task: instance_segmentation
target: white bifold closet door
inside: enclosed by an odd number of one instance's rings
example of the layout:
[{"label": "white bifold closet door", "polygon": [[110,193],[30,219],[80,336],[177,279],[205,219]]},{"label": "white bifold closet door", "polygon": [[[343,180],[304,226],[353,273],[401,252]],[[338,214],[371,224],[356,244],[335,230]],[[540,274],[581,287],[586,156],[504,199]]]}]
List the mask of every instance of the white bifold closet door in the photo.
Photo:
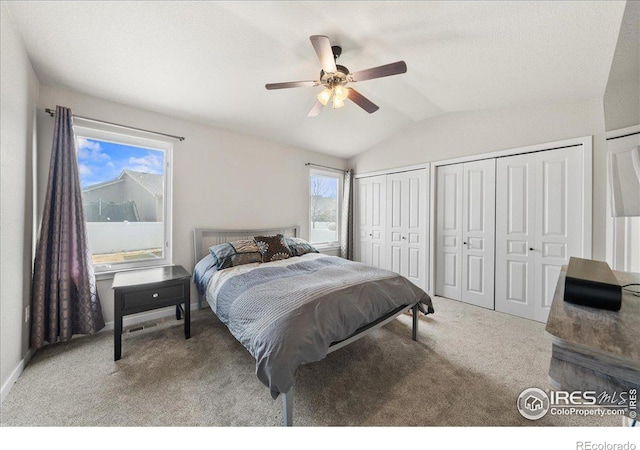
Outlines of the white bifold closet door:
[{"label": "white bifold closet door", "polygon": [[462,301],[490,309],[494,309],[494,290],[495,214],[495,159],[490,159],[463,164],[463,211],[462,273]]},{"label": "white bifold closet door", "polygon": [[386,175],[356,179],[357,188],[356,193],[358,232],[358,252],[355,259],[368,265],[380,268],[386,268],[385,246],[385,231],[384,227],[386,218]]},{"label": "white bifold closet door", "polygon": [[436,273],[435,294],[457,300],[461,300],[462,221],[462,181],[463,163],[454,165],[442,166],[436,168],[437,197],[436,202],[436,256],[435,269]]},{"label": "white bifold closet door", "polygon": [[427,196],[428,173],[426,169],[421,169],[387,175],[387,219],[386,224],[387,246],[387,268],[406,277],[419,287],[426,290],[426,280],[427,250],[426,245],[428,233],[427,214],[429,203]]},{"label": "white bifold closet door", "polygon": [[437,167],[437,209],[436,294],[490,309],[494,309],[495,193],[495,158],[473,162]]},{"label": "white bifold closet door", "polygon": [[539,321],[546,322],[562,265],[566,265],[571,256],[582,257],[583,213],[582,146],[565,148],[501,158],[497,162],[497,187],[496,200],[498,207],[496,217],[496,310]]}]

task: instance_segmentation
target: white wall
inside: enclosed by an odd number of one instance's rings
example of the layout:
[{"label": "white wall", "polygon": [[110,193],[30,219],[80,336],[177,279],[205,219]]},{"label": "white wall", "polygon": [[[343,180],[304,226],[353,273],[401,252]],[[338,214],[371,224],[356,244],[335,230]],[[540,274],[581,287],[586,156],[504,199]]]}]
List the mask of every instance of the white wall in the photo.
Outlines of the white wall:
[{"label": "white wall", "polygon": [[[346,168],[346,160],[301,150],[227,130],[194,123],[50,86],[41,86],[38,116],[39,155],[38,172],[39,199],[38,214],[42,211],[43,190],[46,183],[54,120],[41,110],[46,107],[53,108],[57,105],[69,107],[75,114],[186,137],[184,142],[175,142],[173,154],[173,231],[174,263],[182,265],[191,272],[193,268],[193,243],[192,232],[195,227],[230,228],[273,228],[300,224],[302,237],[309,237],[309,186],[307,162],[342,168]],[[113,320],[113,298],[110,279],[97,282],[105,319],[108,323]],[[191,299],[197,298],[193,289]]]},{"label": "white wall", "polygon": [[604,98],[604,106],[606,126],[606,131],[616,130],[640,124],[640,76],[608,84]]},{"label": "white wall", "polygon": [[602,98],[579,101],[519,108],[450,113],[421,121],[403,132],[350,160],[349,165],[359,174],[379,170],[484,153],[585,136],[593,134],[593,163],[594,167],[593,186],[593,258],[605,260],[605,218],[603,213],[606,203],[606,153],[604,115]]},{"label": "white wall", "polygon": [[640,124],[640,26],[640,1],[628,1],[625,8],[614,55],[604,96],[604,107],[606,127],[607,131],[621,129]]},{"label": "white wall", "polygon": [[[640,21],[640,2],[629,1],[626,5],[607,85],[603,99],[606,131],[618,130],[640,125],[640,29],[638,25]],[[609,232],[606,243],[608,261],[613,269],[627,271],[640,272],[640,217],[607,217]],[[615,141],[611,142],[615,147]],[[607,215],[611,214],[608,209]]]},{"label": "white wall", "polygon": [[29,340],[29,326],[25,324],[24,309],[30,302],[31,269],[32,263],[33,191],[32,187],[35,138],[35,109],[37,104],[39,84],[23,46],[13,27],[4,4],[0,4],[1,29],[0,44],[1,85],[0,138],[0,286],[1,335],[0,344],[0,377],[3,398],[10,389],[22,360],[28,352]]}]

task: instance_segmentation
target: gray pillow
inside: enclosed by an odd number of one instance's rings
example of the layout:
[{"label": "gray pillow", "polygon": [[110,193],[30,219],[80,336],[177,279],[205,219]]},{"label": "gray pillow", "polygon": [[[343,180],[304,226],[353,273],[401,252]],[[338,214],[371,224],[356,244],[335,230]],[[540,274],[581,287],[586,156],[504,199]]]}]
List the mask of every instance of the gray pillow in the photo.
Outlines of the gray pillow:
[{"label": "gray pillow", "polygon": [[305,240],[300,238],[286,237],[285,240],[287,244],[291,250],[293,256],[301,256],[308,253],[320,253],[315,247]]}]

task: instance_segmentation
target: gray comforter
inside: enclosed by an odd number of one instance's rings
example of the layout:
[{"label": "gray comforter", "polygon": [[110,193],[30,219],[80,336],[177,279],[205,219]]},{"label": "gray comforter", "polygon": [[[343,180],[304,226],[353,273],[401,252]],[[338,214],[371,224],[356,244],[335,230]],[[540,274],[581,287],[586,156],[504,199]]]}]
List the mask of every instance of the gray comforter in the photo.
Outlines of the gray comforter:
[{"label": "gray comforter", "polygon": [[210,287],[207,291],[207,299],[218,316],[231,332],[249,351],[256,360],[257,377],[269,388],[274,400],[281,392],[288,392],[293,386],[296,369],[302,364],[321,360],[326,356],[329,346],[352,335],[355,331],[404,305],[423,303],[428,313],[432,313],[433,309],[430,297],[405,278],[395,273],[336,257],[299,257],[300,262],[288,261],[288,265],[262,264],[250,270],[227,278],[215,290]]}]

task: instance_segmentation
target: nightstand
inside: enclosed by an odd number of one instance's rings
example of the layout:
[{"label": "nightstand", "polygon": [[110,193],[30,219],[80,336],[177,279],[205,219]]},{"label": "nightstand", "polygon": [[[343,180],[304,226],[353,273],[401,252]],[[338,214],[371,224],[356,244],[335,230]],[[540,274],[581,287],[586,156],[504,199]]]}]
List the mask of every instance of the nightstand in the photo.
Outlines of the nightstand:
[{"label": "nightstand", "polygon": [[119,360],[121,355],[123,316],[127,315],[175,305],[177,321],[181,318],[181,304],[184,304],[184,327],[185,339],[190,339],[190,281],[191,275],[181,266],[175,265],[148,269],[120,272],[115,274],[112,286],[114,290],[114,360]]}]

